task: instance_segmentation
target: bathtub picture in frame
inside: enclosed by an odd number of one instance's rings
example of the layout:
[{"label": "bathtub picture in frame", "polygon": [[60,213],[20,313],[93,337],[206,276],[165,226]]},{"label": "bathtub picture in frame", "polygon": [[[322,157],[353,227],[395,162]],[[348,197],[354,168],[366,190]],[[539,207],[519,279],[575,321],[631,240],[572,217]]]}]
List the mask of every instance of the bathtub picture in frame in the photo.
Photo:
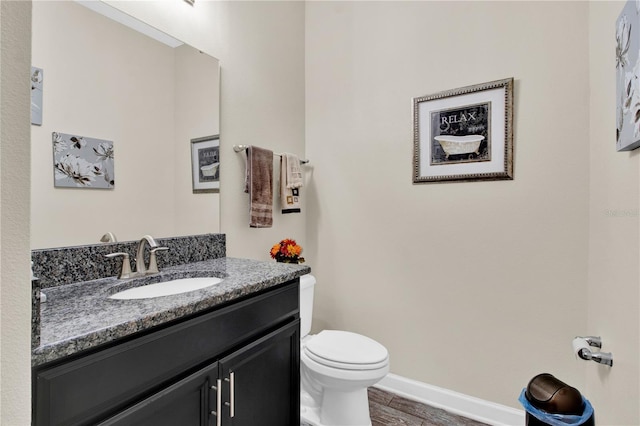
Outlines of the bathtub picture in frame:
[{"label": "bathtub picture in frame", "polygon": [[219,135],[215,135],[193,139],[191,141],[192,175],[193,193],[214,193],[219,192],[220,162],[219,139]]},{"label": "bathtub picture in frame", "polygon": [[501,180],[513,180],[513,137],[512,126],[513,104],[513,78],[490,82],[441,92],[413,99],[414,146],[413,183],[432,183],[462,181]]},{"label": "bathtub picture in frame", "polygon": [[491,119],[490,114],[491,102],[476,104],[431,112],[431,139],[430,165],[452,164],[456,163],[490,161],[491,157],[490,142],[490,133]]}]

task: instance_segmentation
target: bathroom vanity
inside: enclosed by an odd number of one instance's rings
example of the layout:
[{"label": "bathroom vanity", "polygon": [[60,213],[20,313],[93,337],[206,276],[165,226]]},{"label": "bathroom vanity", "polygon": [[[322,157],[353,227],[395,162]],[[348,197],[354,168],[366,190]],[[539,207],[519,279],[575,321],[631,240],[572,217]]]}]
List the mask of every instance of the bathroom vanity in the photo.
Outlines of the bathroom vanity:
[{"label": "bathroom vanity", "polygon": [[183,294],[142,300],[115,300],[107,297],[122,287],[123,280],[110,278],[43,289],[48,299],[41,306],[41,342],[33,351],[33,425],[217,425],[299,425],[299,277],[309,271],[309,267],[222,257],[168,268],[159,274],[191,276],[212,275],[224,279],[219,285]]}]

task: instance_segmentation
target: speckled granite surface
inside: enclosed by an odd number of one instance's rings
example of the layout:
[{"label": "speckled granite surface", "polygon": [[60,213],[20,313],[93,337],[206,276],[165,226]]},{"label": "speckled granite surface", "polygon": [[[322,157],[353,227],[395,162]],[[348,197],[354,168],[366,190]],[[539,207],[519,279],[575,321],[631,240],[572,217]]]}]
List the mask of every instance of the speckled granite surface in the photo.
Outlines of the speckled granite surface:
[{"label": "speckled granite surface", "polygon": [[[42,289],[48,300],[40,305],[40,344],[32,352],[32,365],[37,366],[150,328],[215,306],[288,281],[310,272],[309,266],[224,257],[165,268],[159,275],[120,281],[114,277]],[[198,276],[213,276],[224,278],[221,283],[207,288],[177,295],[137,300],[117,300],[108,298],[114,293],[133,286],[172,279]]]},{"label": "speckled granite surface", "polygon": [[32,297],[32,301],[31,324],[31,335],[32,349],[36,348],[40,343],[40,290],[41,292],[39,281],[38,279],[31,279],[32,291],[31,293]]},{"label": "speckled granite surface", "polygon": [[[106,277],[117,276],[120,269],[122,259],[106,259],[105,255],[110,253],[123,252],[129,253],[132,270],[136,270],[135,260],[138,241],[122,242],[36,250],[32,250],[33,271],[34,275],[39,278],[39,284],[43,289],[56,286],[98,279]],[[224,234],[205,234],[201,235],[166,238],[156,238],[157,244],[170,248],[157,254],[157,260],[160,270],[172,266],[218,258],[226,257],[226,239]],[[146,257],[148,263],[148,247],[145,251]]]}]

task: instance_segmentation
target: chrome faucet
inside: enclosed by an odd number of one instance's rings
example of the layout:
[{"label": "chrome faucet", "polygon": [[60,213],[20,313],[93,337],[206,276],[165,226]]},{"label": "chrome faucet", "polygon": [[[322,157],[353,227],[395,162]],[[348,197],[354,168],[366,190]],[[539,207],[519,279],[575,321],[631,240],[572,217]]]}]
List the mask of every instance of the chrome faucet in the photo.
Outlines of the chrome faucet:
[{"label": "chrome faucet", "polygon": [[[122,267],[118,277],[120,279],[124,279],[145,276],[145,275],[154,274],[159,272],[157,264],[156,253],[157,251],[168,250],[168,247],[163,247],[159,246],[153,237],[149,235],[144,235],[139,242],[136,253],[136,271],[132,273],[129,260],[129,254],[122,252],[107,254],[106,258],[123,257]],[[149,267],[145,266],[144,255],[145,250],[147,243],[150,248]]]},{"label": "chrome faucet", "polygon": [[[149,235],[144,235],[141,239],[138,245],[136,259],[137,274],[141,276],[150,274],[159,273],[156,256],[157,251],[168,250],[168,247],[163,247],[159,246],[153,237]],[[148,269],[145,265],[144,258],[144,251],[147,243],[148,243],[150,250],[149,264]]]},{"label": "chrome faucet", "polygon": [[136,266],[137,274],[141,275],[146,275],[147,271],[145,264],[144,257],[144,253],[147,242],[151,249],[159,247],[157,243],[153,237],[149,235],[144,235],[141,239],[138,244],[136,258]]}]

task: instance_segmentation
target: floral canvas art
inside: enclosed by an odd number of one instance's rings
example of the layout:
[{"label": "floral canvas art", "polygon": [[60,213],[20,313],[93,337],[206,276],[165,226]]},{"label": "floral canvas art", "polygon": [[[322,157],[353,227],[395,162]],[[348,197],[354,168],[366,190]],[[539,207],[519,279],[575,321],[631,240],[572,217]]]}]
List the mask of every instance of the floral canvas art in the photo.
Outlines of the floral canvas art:
[{"label": "floral canvas art", "polygon": [[43,98],[43,69],[35,67],[31,67],[31,124],[38,125],[42,125],[43,111],[42,112]]},{"label": "floral canvas art", "polygon": [[616,23],[616,97],[617,101],[616,116],[616,145],[617,151],[625,151],[632,150],[640,146],[640,17],[640,2],[633,0],[628,0],[625,5]]},{"label": "floral canvas art", "polygon": [[93,189],[114,189],[114,149],[112,141],[61,133],[52,132],[54,164],[54,187],[88,188]]}]

